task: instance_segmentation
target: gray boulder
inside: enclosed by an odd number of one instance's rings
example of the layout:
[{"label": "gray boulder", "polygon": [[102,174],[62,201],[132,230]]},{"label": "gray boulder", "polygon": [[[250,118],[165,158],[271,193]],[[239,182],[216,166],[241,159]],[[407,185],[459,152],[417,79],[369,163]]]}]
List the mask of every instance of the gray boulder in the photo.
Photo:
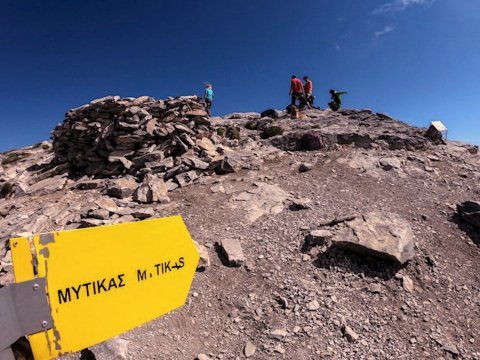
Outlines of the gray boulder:
[{"label": "gray boulder", "polygon": [[299,149],[301,150],[310,151],[319,150],[326,146],[325,145],[323,137],[321,133],[314,131],[309,131],[302,136],[299,141]]},{"label": "gray boulder", "polygon": [[95,204],[101,209],[107,210],[109,212],[117,213],[119,208],[115,201],[112,199],[108,197],[101,197],[96,200],[95,199]]},{"label": "gray boulder", "polygon": [[265,117],[269,117],[273,119],[281,118],[280,117],[284,114],[280,111],[275,109],[270,109],[263,111],[260,115],[261,118]]},{"label": "gray boulder", "polygon": [[389,213],[372,212],[365,215],[356,217],[352,220],[341,224],[332,239],[332,244],[338,247],[345,248],[359,253],[393,260],[399,263],[403,264],[413,258],[414,254],[414,238],[409,222],[395,214]]},{"label": "gray boulder", "polygon": [[152,202],[151,197],[151,192],[149,186],[145,183],[141,183],[136,190],[133,195],[133,200],[140,203],[150,203]]},{"label": "gray boulder", "polygon": [[401,169],[402,165],[401,161],[397,158],[393,157],[385,157],[387,158],[382,158],[379,160],[379,164],[384,170],[388,171],[394,169]]},{"label": "gray boulder", "polygon": [[137,202],[144,203],[149,203],[162,201],[167,199],[168,188],[163,179],[157,176],[150,174],[146,174],[142,183],[136,190],[133,196],[133,200]]},{"label": "gray boulder", "polygon": [[308,246],[312,247],[322,245],[326,243],[332,238],[332,234],[331,231],[327,230],[311,230],[305,238],[305,241]]},{"label": "gray boulder", "polygon": [[239,240],[235,239],[228,238],[220,241],[220,245],[223,252],[225,256],[229,266],[238,267],[245,263],[246,260]]},{"label": "gray boulder", "polygon": [[95,219],[102,220],[108,220],[110,214],[108,210],[104,209],[97,209],[89,212],[88,216]]},{"label": "gray boulder", "polygon": [[136,210],[133,214],[134,217],[141,220],[151,217],[155,214],[155,210],[151,207],[147,207],[149,208],[143,208]]},{"label": "gray boulder", "polygon": [[122,199],[132,196],[138,185],[133,177],[123,177],[125,178],[111,179],[107,184],[107,193],[109,196]]},{"label": "gray boulder", "polygon": [[189,185],[193,183],[193,181],[199,178],[201,174],[201,172],[197,170],[190,170],[190,171],[179,174],[175,176],[175,179],[181,188]]},{"label": "gray boulder", "polygon": [[95,348],[95,355],[96,359],[124,360],[128,359],[128,353],[129,341],[117,337],[108,340],[102,343]]},{"label": "gray boulder", "polygon": [[230,156],[226,156],[218,162],[215,167],[215,171],[219,174],[224,174],[233,173],[237,171],[241,168],[241,163],[235,159]]},{"label": "gray boulder", "polygon": [[300,172],[307,172],[314,168],[314,164],[308,163],[301,163],[298,170]]},{"label": "gray boulder", "polygon": [[459,205],[457,205],[457,210],[461,218],[472,225],[480,229],[480,203],[477,202],[467,201]]}]

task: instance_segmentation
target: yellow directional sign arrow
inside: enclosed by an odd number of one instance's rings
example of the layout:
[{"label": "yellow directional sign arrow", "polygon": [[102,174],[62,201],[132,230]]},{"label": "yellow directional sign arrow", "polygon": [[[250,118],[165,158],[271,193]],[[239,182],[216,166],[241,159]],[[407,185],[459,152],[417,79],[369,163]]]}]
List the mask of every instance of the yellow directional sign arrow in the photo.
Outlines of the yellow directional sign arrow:
[{"label": "yellow directional sign arrow", "polygon": [[[101,342],[160,316],[184,304],[199,260],[198,252],[181,217],[168,218],[37,235],[33,237],[34,250],[38,263],[38,277],[46,277],[46,289],[53,319],[52,328],[29,337],[36,360],[51,359],[66,353],[75,352]],[[16,282],[34,278],[28,238],[10,239]]]}]

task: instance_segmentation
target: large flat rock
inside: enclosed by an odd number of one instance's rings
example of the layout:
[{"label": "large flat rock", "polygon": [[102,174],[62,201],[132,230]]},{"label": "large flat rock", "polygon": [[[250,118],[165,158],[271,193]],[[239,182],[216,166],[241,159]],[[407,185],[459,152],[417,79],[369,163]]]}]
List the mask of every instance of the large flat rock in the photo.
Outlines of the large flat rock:
[{"label": "large flat rock", "polygon": [[371,255],[396,261],[402,264],[413,258],[414,254],[414,238],[409,222],[394,213],[388,213],[372,212],[365,215],[359,216],[350,221],[343,223],[335,234],[332,239],[332,243],[338,247],[344,248],[367,255]]},{"label": "large flat rock", "polygon": [[45,194],[57,191],[63,189],[68,180],[65,177],[57,176],[56,177],[48,178],[40,181],[30,186],[27,191],[30,194],[36,193],[39,194]]},{"label": "large flat rock", "polygon": [[231,201],[231,205],[233,208],[242,207],[246,212],[246,218],[248,222],[252,223],[254,222],[264,215],[273,214],[273,215],[281,213],[285,209],[284,202],[293,198],[292,195],[283,190],[279,186],[261,182],[255,182],[255,188],[240,193],[232,197]]}]

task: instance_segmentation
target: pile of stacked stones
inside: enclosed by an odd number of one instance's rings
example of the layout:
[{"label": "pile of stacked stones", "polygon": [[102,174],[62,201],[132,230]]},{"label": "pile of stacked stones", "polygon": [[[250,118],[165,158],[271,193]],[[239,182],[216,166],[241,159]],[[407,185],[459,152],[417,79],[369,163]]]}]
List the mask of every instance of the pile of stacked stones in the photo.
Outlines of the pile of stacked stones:
[{"label": "pile of stacked stones", "polygon": [[[239,164],[224,154],[226,148],[220,144],[220,140],[213,130],[211,122],[198,96],[185,96],[160,100],[145,96],[137,98],[121,98],[117,96],[108,96],[67,112],[65,120],[53,130],[53,145],[56,164],[69,164],[72,173],[83,174],[99,178],[117,178],[125,183],[126,178],[132,186],[135,182],[140,184],[134,193],[134,201],[147,202],[156,201],[174,188],[188,185],[201,176],[206,174],[234,172]],[[124,192],[121,186],[111,191],[112,196],[122,197],[131,195],[131,186],[127,186],[130,190]]]}]

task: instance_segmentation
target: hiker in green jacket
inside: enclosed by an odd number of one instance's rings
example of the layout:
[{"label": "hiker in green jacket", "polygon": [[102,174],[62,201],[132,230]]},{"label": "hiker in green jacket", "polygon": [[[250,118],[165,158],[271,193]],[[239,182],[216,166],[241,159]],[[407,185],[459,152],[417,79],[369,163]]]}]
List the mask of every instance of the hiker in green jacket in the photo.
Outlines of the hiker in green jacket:
[{"label": "hiker in green jacket", "polygon": [[348,93],[346,92],[338,92],[332,89],[330,91],[332,101],[328,103],[329,106],[332,111],[337,111],[340,109],[342,104],[341,99],[341,95],[346,94]]}]

